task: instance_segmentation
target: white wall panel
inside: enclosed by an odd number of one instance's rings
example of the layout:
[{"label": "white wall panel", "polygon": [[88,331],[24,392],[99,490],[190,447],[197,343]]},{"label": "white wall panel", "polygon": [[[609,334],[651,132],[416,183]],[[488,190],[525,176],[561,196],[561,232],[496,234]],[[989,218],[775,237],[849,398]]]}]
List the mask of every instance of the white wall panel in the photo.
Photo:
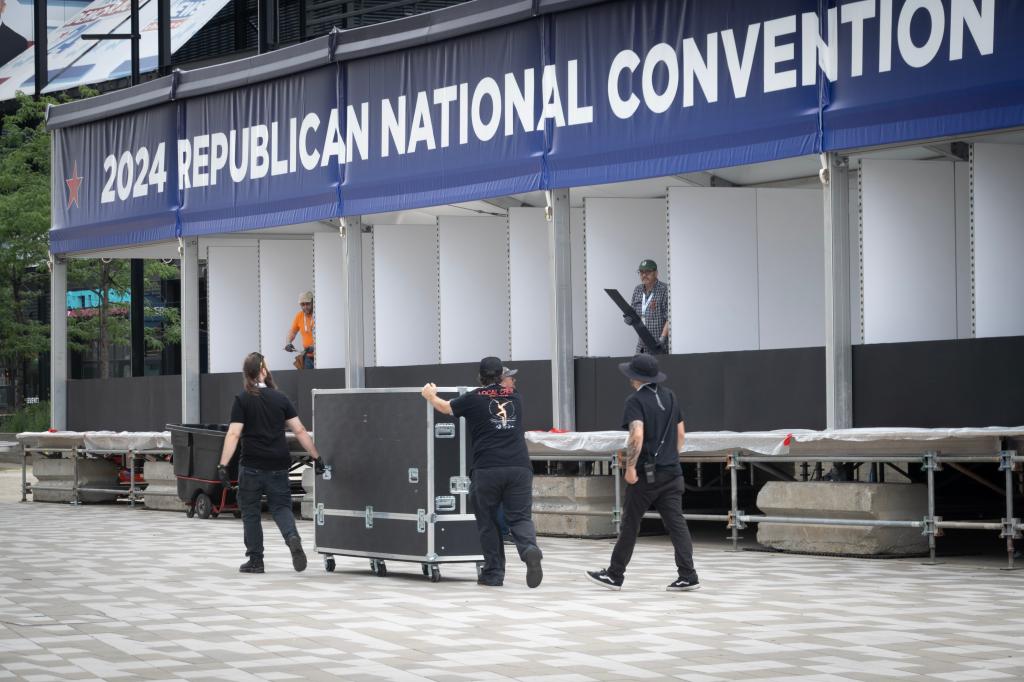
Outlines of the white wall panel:
[{"label": "white wall panel", "polygon": [[849,199],[850,291],[850,308],[851,344],[858,345],[863,343],[862,326],[861,271],[862,267],[861,252],[861,196],[860,173],[859,169],[850,171]]},{"label": "white wall panel", "polygon": [[313,237],[314,247],[314,284],[316,331],[316,367],[321,368],[341,368],[345,366],[345,358],[347,345],[342,300],[344,275],[343,268],[343,243],[338,233],[315,233]]},{"label": "white wall panel", "polygon": [[1012,145],[974,144],[974,231],[976,336],[984,337],[1024,334],[1024,227],[1024,146]]},{"label": "white wall panel", "polygon": [[617,289],[628,302],[634,288],[639,282],[637,268],[641,260],[649,258],[658,262],[660,279],[668,281],[665,200],[659,199],[585,198],[584,202],[585,218],[585,247],[587,330],[587,355],[594,357],[611,356],[632,356],[637,340],[634,330],[623,323],[622,314],[605,292],[606,287]]},{"label": "white wall panel", "polygon": [[[271,370],[291,369],[294,355],[283,350],[295,314],[299,312],[298,298],[302,292],[313,290],[313,241],[309,239],[260,239],[259,246],[260,336],[261,351],[266,358]],[[301,339],[296,334],[296,344],[301,346]],[[317,299],[317,310],[322,302]]]},{"label": "white wall panel", "polygon": [[362,246],[363,302],[364,342],[364,366],[369,367],[377,365],[375,329],[376,325],[375,280],[375,236],[372,231],[363,234]]},{"label": "white wall panel", "polygon": [[210,246],[207,251],[208,313],[208,348],[210,373],[240,372],[245,354],[260,350],[260,320],[258,258],[258,244],[254,240],[250,243],[239,243],[228,246]]},{"label": "white wall panel", "polygon": [[671,187],[669,191],[669,216],[672,265],[672,353],[686,353],[758,349],[757,193],[754,189],[731,188]]},{"label": "white wall panel", "polygon": [[954,171],[952,161],[902,161],[865,159],[862,164],[864,343],[902,342],[956,338],[956,281]]},{"label": "white wall panel", "polygon": [[439,362],[437,225],[375,225],[373,252],[376,346],[377,365],[384,366],[435,364]]},{"label": "white wall panel", "polygon": [[506,360],[509,352],[508,235],[506,218],[446,216],[440,216],[439,220],[441,353],[441,363],[476,362],[485,356],[496,355]]},{"label": "white wall panel", "polygon": [[756,193],[759,344],[760,349],[823,346],[825,342],[824,251],[824,218],[823,195],[821,189],[757,189]]},{"label": "white wall panel", "polygon": [[573,331],[573,350],[575,356],[587,356],[587,340],[586,336],[587,324],[585,251],[585,235],[584,212],[583,207],[571,207],[570,212],[571,272],[571,279],[573,288],[572,299]]},{"label": "white wall panel", "polygon": [[544,208],[509,208],[509,267],[511,326],[511,343],[510,360],[546,360],[551,358],[552,296],[549,236],[552,225],[546,220]]},{"label": "white wall panel", "polygon": [[955,201],[956,205],[955,216],[956,289],[957,338],[973,338],[971,256],[970,179],[970,164],[966,162],[954,162]]}]

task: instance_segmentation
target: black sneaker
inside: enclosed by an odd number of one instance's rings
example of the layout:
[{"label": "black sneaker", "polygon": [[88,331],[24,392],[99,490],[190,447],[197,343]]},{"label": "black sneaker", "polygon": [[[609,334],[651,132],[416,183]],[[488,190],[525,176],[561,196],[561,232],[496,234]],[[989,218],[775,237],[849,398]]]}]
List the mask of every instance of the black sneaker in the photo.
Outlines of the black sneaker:
[{"label": "black sneaker", "polygon": [[304,571],[307,565],[307,559],[302,547],[299,535],[293,535],[286,541],[291,553],[293,566],[296,572],[300,572]]},{"label": "black sneaker", "polygon": [[489,579],[481,577],[477,579],[477,584],[483,586],[495,587],[499,587],[503,586],[503,580],[497,579]]},{"label": "black sneaker", "polygon": [[616,579],[609,575],[606,569],[598,571],[587,571],[586,574],[589,580],[608,589],[617,591],[620,590],[623,583],[623,578]]},{"label": "black sneaker", "polygon": [[686,579],[682,578],[678,578],[666,587],[666,591],[675,592],[693,591],[701,588],[698,578]]},{"label": "black sneaker", "polygon": [[256,573],[260,574],[264,573],[264,563],[262,558],[250,557],[248,561],[239,567],[239,573]]},{"label": "black sneaker", "polygon": [[542,582],[543,574],[541,565],[542,553],[540,549],[536,547],[531,547],[524,552],[524,560],[527,566],[526,583],[529,588],[536,588]]}]

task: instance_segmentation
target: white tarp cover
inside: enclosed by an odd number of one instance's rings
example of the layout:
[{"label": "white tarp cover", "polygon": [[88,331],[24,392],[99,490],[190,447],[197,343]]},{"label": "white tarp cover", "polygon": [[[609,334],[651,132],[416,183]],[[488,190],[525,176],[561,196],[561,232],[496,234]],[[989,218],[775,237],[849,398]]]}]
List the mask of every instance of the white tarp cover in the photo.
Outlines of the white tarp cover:
[{"label": "white tarp cover", "polygon": [[[131,74],[130,46],[126,40],[82,40],[82,33],[128,33],[130,26],[130,3],[119,0],[96,0],[48,34],[48,67],[51,81],[43,92],[53,92],[125,77]],[[176,52],[227,4],[227,0],[171,0],[171,51]],[[30,48],[0,67],[0,101],[14,98],[18,90],[29,94],[34,93],[34,49]],[[158,67],[157,0],[140,0],[139,21],[141,37],[139,44],[141,72],[154,71]]]},{"label": "white tarp cover", "polygon": [[169,432],[130,432],[96,431],[79,432],[71,431],[59,431],[55,432],[25,432],[17,434],[17,439],[27,448],[61,448],[80,447],[87,451],[111,451],[120,452],[148,450],[171,450],[171,437]]},{"label": "white tarp cover", "polygon": [[[759,432],[691,432],[686,434],[683,453],[712,452],[739,450],[768,455],[788,454],[793,444],[832,443],[864,443],[876,441],[920,441],[925,442],[950,439],[960,440],[1007,437],[1024,439],[1024,427],[994,427],[977,428],[934,429],[918,428],[866,428],[825,431],[799,430],[788,431],[782,430]],[[625,448],[627,435],[626,431],[570,432],[562,433],[531,431],[525,434],[528,442],[553,451],[582,452],[611,452]],[[541,448],[531,448],[531,452],[538,452]]]}]

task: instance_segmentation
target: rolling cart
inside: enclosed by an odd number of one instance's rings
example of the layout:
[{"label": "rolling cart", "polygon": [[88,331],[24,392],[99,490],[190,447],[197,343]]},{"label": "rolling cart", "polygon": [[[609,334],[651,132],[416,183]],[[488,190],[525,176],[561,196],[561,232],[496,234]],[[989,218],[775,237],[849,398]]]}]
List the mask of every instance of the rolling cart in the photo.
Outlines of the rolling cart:
[{"label": "rolling cart", "polygon": [[[317,446],[325,467],[324,475],[314,478],[314,549],[323,556],[326,571],[335,571],[335,555],[368,558],[371,572],[379,576],[387,575],[387,561],[419,563],[423,574],[433,582],[441,580],[441,563],[475,562],[479,573],[482,557],[477,528],[470,504],[467,458],[468,437],[463,420],[439,413],[421,397],[419,388],[313,390],[313,420]],[[438,394],[447,399],[454,398],[465,389],[441,388]]]},{"label": "rolling cart", "polygon": [[[200,519],[215,518],[222,512],[231,512],[237,517],[241,516],[234,488],[225,487],[218,478],[216,468],[219,462],[227,429],[226,425],[168,424],[166,428],[170,431],[173,451],[173,466],[177,484],[178,496],[186,506],[186,515],[190,518],[197,515]],[[231,481],[238,482],[238,455],[237,450],[228,467]]]}]

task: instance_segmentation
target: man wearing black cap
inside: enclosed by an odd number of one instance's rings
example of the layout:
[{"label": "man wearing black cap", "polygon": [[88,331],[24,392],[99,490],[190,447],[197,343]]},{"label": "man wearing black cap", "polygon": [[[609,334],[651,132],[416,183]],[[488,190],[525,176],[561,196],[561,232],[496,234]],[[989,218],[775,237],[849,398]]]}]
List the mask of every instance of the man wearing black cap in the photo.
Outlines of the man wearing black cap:
[{"label": "man wearing black cap", "polygon": [[655,354],[668,353],[669,345],[669,293],[668,286],[658,279],[657,263],[650,259],[644,259],[637,268],[641,282],[633,291],[631,302],[635,316],[625,315],[624,320],[627,325],[632,325],[635,320],[641,320],[658,342],[658,348],[645,348],[643,343],[638,341],[635,352]]},{"label": "man wearing black cap", "polygon": [[626,488],[619,534],[607,569],[585,572],[591,581],[612,590],[619,590],[623,583],[625,570],[631,558],[643,516],[652,503],[658,511],[673,543],[678,578],[665,588],[672,592],[691,591],[700,588],[692,557],[692,542],[682,510],[683,479],[678,455],[684,445],[685,429],[682,414],[674,393],[669,388],[658,386],[668,377],[659,370],[657,360],[650,355],[640,354],[627,363],[619,364],[620,371],[629,378],[634,391],[625,401],[623,425],[629,432],[624,465]]},{"label": "man wearing black cap", "polygon": [[512,380],[502,382],[506,370],[498,357],[486,357],[481,360],[479,368],[479,388],[448,401],[437,396],[437,386],[432,383],[425,384],[420,394],[441,413],[465,418],[472,436],[471,493],[484,561],[477,583],[487,586],[502,586],[505,573],[505,552],[498,530],[497,511],[503,505],[506,520],[520,556],[527,566],[526,582],[529,588],[536,588],[542,581],[542,553],[537,544],[536,531],[531,516],[533,475],[523,431],[521,400]]}]

